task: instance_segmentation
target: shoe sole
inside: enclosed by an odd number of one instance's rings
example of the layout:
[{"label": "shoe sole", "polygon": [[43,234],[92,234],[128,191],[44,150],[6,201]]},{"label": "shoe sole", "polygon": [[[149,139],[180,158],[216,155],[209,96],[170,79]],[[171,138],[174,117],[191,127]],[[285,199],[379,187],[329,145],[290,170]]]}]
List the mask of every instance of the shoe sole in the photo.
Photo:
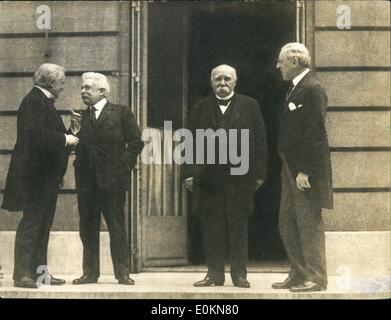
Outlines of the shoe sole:
[{"label": "shoe sole", "polygon": [[214,283],[216,284],[206,285],[208,286],[202,285],[192,285],[195,287],[207,287],[220,286],[224,286],[224,284],[218,284]]},{"label": "shoe sole", "polygon": [[298,293],[303,292],[312,292],[325,291],[326,289],[327,288],[320,288],[304,289],[292,289],[291,287],[290,292]]},{"label": "shoe sole", "polygon": [[18,285],[14,284],[14,287],[21,288],[34,289],[38,289],[38,286],[28,286]]},{"label": "shoe sole", "polygon": [[95,282],[90,282],[76,283],[72,282],[73,285],[79,285],[90,284],[94,284],[99,282],[97,281],[93,281]]}]

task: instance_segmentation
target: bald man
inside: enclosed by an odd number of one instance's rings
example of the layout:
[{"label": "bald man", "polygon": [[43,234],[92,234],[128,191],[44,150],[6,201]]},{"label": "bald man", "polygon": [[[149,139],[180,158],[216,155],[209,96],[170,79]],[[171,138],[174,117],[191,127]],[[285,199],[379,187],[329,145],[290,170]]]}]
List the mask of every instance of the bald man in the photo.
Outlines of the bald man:
[{"label": "bald man", "polygon": [[[252,98],[234,92],[237,81],[236,70],[229,65],[219,65],[211,71],[211,86],[214,94],[196,102],[190,111],[189,126],[194,135],[197,129],[212,130],[217,134],[217,130],[229,136],[229,146],[238,145],[236,150],[224,149],[223,139],[214,139],[216,150],[222,150],[228,154],[236,153],[241,155],[241,163],[233,164],[234,160],[227,156],[228,161],[223,161],[222,153],[216,152],[215,162],[211,164],[196,164],[186,166],[184,170],[185,184],[186,188],[199,194],[197,207],[201,218],[205,256],[208,269],[208,273],[204,279],[195,283],[195,287],[222,286],[225,280],[224,271],[226,254],[228,254],[231,266],[231,276],[233,284],[238,287],[249,288],[251,284],[246,280],[247,249],[248,219],[253,207],[253,193],[262,184],[266,177],[266,157],[267,153],[265,129],[263,120],[258,103]],[[205,163],[209,149],[205,145],[203,149],[195,148],[194,160],[203,153],[201,157],[205,157]],[[232,140],[229,132],[234,134]],[[247,170],[238,170],[243,167]]]}]

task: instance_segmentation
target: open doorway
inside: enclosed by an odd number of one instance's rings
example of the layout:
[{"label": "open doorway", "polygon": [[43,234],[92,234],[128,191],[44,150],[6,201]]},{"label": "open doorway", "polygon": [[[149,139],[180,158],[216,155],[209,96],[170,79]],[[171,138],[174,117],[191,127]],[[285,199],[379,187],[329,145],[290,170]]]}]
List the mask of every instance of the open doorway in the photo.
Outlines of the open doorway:
[{"label": "open doorway", "polygon": [[[278,233],[278,216],[280,196],[280,165],[277,149],[277,119],[286,91],[286,87],[275,68],[277,56],[282,45],[295,40],[295,2],[265,1],[248,3],[215,3],[193,5],[191,12],[191,23],[189,41],[188,78],[188,102],[190,106],[198,99],[210,93],[210,72],[213,67],[220,64],[229,64],[237,70],[238,80],[236,91],[255,98],[260,105],[267,131],[269,155],[268,172],[268,178],[265,184],[255,194],[255,209],[250,217],[249,226],[249,262],[281,261],[287,259]],[[189,261],[194,264],[202,264],[204,260],[202,245],[202,234],[198,217],[193,213],[189,213]]]},{"label": "open doorway", "polygon": [[[278,228],[278,216],[280,196],[280,165],[277,149],[277,118],[283,104],[288,84],[282,81],[275,67],[279,51],[284,44],[295,40],[296,22],[296,1],[269,1],[256,2],[153,2],[148,4],[148,69],[147,92],[147,126],[161,130],[164,121],[171,120],[174,130],[184,126],[186,115],[195,101],[211,93],[210,82],[210,72],[213,67],[223,63],[231,65],[237,70],[238,80],[236,91],[254,98],[258,101],[265,121],[268,139],[269,157],[267,182],[255,193],[255,208],[249,220],[249,262],[269,262],[287,260],[280,240]],[[142,226],[142,267],[148,267],[204,264],[202,234],[198,217],[195,212],[191,212],[189,202],[187,213],[180,210],[174,211],[166,206],[164,210],[157,209],[162,204],[167,204],[167,200],[163,194],[176,194],[167,190],[176,181],[165,175],[148,183],[147,189],[152,188],[155,193],[154,197],[147,196],[146,204],[152,199],[157,203],[154,210],[143,213]],[[150,172],[153,168],[149,166],[146,170]]]}]

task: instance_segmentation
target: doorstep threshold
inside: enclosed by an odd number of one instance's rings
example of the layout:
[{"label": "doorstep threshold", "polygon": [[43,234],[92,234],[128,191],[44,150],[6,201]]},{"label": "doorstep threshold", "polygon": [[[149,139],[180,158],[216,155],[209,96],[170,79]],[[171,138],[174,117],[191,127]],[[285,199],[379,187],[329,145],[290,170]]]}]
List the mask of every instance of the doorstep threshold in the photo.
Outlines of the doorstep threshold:
[{"label": "doorstep threshold", "polygon": [[[284,262],[256,262],[254,263],[250,262],[247,267],[248,273],[288,273],[290,266],[288,262],[282,261]],[[208,271],[206,265],[186,265],[180,266],[177,265],[173,266],[143,266],[141,272],[179,272],[200,273],[204,273]],[[225,272],[229,272],[230,268],[229,265],[226,265]]]}]

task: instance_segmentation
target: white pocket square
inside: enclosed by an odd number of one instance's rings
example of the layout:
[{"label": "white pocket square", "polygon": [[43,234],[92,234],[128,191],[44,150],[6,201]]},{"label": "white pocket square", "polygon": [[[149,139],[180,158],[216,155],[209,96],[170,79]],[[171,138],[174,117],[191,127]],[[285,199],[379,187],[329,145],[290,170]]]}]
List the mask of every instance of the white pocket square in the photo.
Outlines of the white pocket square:
[{"label": "white pocket square", "polygon": [[292,111],[296,109],[300,108],[304,105],[300,104],[297,106],[292,102],[290,102],[288,106],[291,111]]}]

